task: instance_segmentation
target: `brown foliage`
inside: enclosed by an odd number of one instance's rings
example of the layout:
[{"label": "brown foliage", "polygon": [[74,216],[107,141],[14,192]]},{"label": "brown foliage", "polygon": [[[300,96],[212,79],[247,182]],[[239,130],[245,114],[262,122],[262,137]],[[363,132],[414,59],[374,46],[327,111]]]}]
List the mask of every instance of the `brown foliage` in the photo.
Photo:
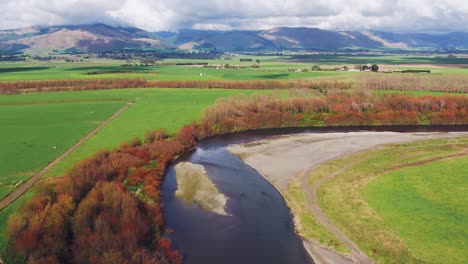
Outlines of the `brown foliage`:
[{"label": "brown foliage", "polygon": [[468,96],[417,96],[398,94],[388,94],[380,96],[364,91],[347,92],[332,90],[325,96],[318,96],[314,93],[291,94],[288,98],[272,95],[257,96],[252,98],[238,97],[218,100],[216,104],[206,109],[203,113],[201,122],[199,126],[201,137],[224,133],[264,128],[291,127],[322,125],[334,126],[339,125],[375,125],[422,124],[429,122],[431,124],[467,124],[468,120],[466,109],[468,105]]},{"label": "brown foliage", "polygon": [[[147,143],[143,144],[138,139],[114,152],[103,151],[80,163],[57,182],[56,186],[44,185],[31,200],[24,205],[18,214],[9,219],[8,236],[14,241],[17,249],[28,258],[28,263],[181,263],[181,254],[171,250],[165,242],[161,245],[160,241],[163,228],[163,221],[160,198],[160,188],[167,165],[176,157],[194,146],[196,138],[193,124],[184,128],[175,138],[168,138],[166,133],[156,132]],[[130,192],[128,188],[141,185],[143,187],[138,195]]]}]

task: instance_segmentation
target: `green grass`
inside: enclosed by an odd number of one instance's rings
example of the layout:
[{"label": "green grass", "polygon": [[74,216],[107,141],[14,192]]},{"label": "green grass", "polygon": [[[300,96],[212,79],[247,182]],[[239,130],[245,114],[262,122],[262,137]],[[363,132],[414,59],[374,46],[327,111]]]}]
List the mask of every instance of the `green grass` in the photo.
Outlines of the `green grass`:
[{"label": "green grass", "polygon": [[[260,64],[262,68],[256,69],[223,69],[207,68],[192,66],[177,66],[173,64],[181,61],[167,60],[155,66],[145,67],[136,66],[126,67],[121,66],[122,61],[108,61],[104,63],[101,61],[93,61],[85,63],[70,63],[52,62],[48,63],[40,62],[28,62],[0,64],[0,81],[48,80],[87,79],[133,78],[144,78],[148,80],[245,80],[297,79],[300,78],[310,78],[332,76],[343,74],[338,72],[289,72],[287,68],[311,68],[311,64],[301,63],[265,62]],[[195,62],[208,62],[212,65],[228,64],[240,66],[249,66],[253,63],[241,63],[238,61],[224,61],[216,60],[198,61]],[[199,75],[203,72],[203,76]]]},{"label": "green grass", "polygon": [[[317,198],[320,206],[330,219],[334,223],[369,256],[381,263],[421,263],[427,257],[405,239],[405,234],[400,237],[400,233],[391,222],[400,220],[396,219],[390,220],[388,216],[378,214],[378,210],[374,210],[362,196],[361,191],[368,183],[383,175],[402,168],[411,163],[431,164],[432,159],[446,157],[460,152],[468,146],[468,137],[461,138],[432,140],[392,146],[388,146],[383,149],[364,152],[338,159],[320,166],[313,173],[312,178],[323,177],[328,173],[351,163],[356,163],[321,186],[318,190]],[[436,243],[440,243],[441,247],[431,247],[425,249],[444,257],[444,263],[449,263],[450,259],[445,257],[447,248],[453,246],[452,252],[462,252],[467,242],[467,236],[463,234],[464,238],[447,247],[442,246],[447,244],[442,235],[437,238],[433,237],[435,241],[440,238]],[[425,223],[418,220],[432,215],[418,215],[421,211],[411,211],[414,222],[410,225],[424,227]],[[459,179],[454,181],[459,183],[461,188],[466,188],[466,179],[463,183],[463,172],[458,169],[453,169]],[[377,195],[395,196],[394,200],[404,189],[397,192],[391,193],[374,192]],[[425,243],[425,235],[417,235],[413,237],[413,241],[419,241],[420,245]],[[457,207],[457,218],[466,214],[466,209]],[[441,190],[446,188],[450,191],[451,184],[436,187]],[[394,206],[393,210],[397,210],[397,203],[387,206]],[[466,224],[456,228],[466,229]],[[449,228],[455,228],[453,224],[448,224]],[[444,184],[436,179],[434,183]],[[449,211],[441,211],[443,215]],[[401,183],[393,182],[396,186]],[[451,218],[449,214],[444,218]],[[398,214],[405,215],[404,211]],[[391,188],[388,184],[384,186]]]},{"label": "green grass", "polygon": [[400,55],[369,55],[349,56],[345,55],[323,54],[315,54],[311,55],[293,55],[285,59],[295,62],[303,62],[329,65],[346,64],[404,64],[468,64],[468,58],[446,58],[434,56],[420,56],[410,55],[406,56]]},{"label": "green grass", "polygon": [[466,263],[468,259],[466,248],[468,240],[468,175],[466,170],[468,166],[468,155],[467,157],[445,160],[431,163],[420,166],[405,168],[385,174],[371,182],[362,190],[363,196],[373,209],[382,217],[384,221],[408,246],[417,256],[426,261],[436,263]]},{"label": "green grass", "polygon": [[[218,98],[231,96],[241,94],[250,95],[264,91],[241,90],[199,89],[145,89],[135,90],[130,91],[134,97],[139,99],[117,118],[51,170],[48,174],[50,176],[59,176],[64,175],[65,171],[81,160],[102,149],[112,149],[118,147],[120,143],[128,141],[135,137],[143,137],[147,131],[159,128],[164,128],[170,133],[174,133],[183,125],[199,118],[202,110],[213,103]],[[109,93],[125,93],[127,90],[114,90],[112,91],[93,91],[96,96],[105,95]]]},{"label": "green grass", "polygon": [[6,195],[27,179],[61,154],[120,108],[126,101],[120,100],[86,100],[80,101],[79,97],[69,101],[69,99],[55,100],[47,99],[48,95],[42,96],[0,96],[0,122],[1,126],[0,137],[0,144],[2,148],[0,155],[2,162],[0,169],[0,199]]}]

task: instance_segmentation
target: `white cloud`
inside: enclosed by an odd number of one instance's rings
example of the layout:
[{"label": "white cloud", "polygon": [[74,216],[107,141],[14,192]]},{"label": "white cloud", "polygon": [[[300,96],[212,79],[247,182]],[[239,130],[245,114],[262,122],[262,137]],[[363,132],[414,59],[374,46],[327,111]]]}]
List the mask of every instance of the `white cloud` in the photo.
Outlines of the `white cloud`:
[{"label": "white cloud", "polygon": [[173,30],[184,28],[209,29],[263,29],[281,26],[297,26],[318,27],[327,29],[350,30],[368,29],[398,31],[468,31],[468,7],[463,0],[414,0],[410,1],[398,0],[393,1],[383,0],[281,0],[200,0],[196,1],[182,0],[30,0],[0,0],[0,25],[0,29],[38,25],[77,24],[104,23],[139,27],[150,31]]}]

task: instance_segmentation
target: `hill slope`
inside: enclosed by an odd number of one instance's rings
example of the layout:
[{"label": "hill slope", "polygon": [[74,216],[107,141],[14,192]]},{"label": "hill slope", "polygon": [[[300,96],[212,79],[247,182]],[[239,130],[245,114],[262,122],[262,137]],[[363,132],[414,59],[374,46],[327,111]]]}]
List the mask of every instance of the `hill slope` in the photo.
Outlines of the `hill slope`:
[{"label": "hill slope", "polygon": [[25,51],[32,53],[50,52],[54,50],[60,51],[72,49],[90,52],[119,50],[125,48],[166,48],[170,46],[167,43],[158,39],[154,34],[140,29],[132,28],[117,28],[101,24],[94,25],[74,26],[33,27],[24,29],[0,31],[0,42],[7,46],[18,45],[22,45]]}]

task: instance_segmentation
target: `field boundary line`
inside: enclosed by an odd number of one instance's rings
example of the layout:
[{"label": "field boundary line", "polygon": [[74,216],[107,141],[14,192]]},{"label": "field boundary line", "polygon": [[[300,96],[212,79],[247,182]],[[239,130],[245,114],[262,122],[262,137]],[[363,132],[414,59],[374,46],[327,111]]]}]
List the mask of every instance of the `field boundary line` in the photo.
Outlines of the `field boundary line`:
[{"label": "field boundary line", "polygon": [[0,210],[4,209],[12,203],[22,195],[28,190],[49,170],[53,167],[60,162],[75,150],[98,132],[116,118],[123,112],[131,105],[134,104],[129,102],[121,108],[110,117],[104,121],[97,127],[89,133],[79,141],[46,166],[43,169],[36,173],[26,181],[0,201]]}]

